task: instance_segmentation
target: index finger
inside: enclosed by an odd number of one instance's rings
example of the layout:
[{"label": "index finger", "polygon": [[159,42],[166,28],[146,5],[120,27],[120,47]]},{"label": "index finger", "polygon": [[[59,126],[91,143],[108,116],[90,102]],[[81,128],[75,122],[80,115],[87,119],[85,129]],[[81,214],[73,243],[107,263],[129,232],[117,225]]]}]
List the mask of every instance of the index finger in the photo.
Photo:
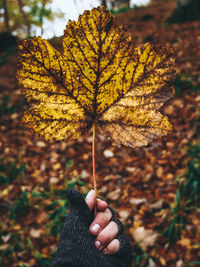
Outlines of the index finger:
[{"label": "index finger", "polygon": [[108,207],[108,205],[106,201],[99,199],[97,199],[97,210],[100,211],[105,211]]},{"label": "index finger", "polygon": [[90,190],[85,199],[86,203],[91,211],[95,206],[96,204],[97,206],[97,210],[100,211],[104,211],[108,206],[108,205],[105,201],[98,199],[96,199],[96,194],[94,190]]}]

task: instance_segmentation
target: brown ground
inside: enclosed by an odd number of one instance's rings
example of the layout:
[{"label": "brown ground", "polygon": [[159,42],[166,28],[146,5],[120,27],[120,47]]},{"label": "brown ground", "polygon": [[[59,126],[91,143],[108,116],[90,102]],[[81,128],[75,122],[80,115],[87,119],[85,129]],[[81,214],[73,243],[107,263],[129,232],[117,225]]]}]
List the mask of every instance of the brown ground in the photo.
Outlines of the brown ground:
[{"label": "brown ground", "polygon": [[[136,243],[143,236],[144,240],[140,245],[150,259],[149,267],[157,266],[178,267],[187,266],[182,263],[196,261],[200,256],[199,246],[200,234],[200,223],[198,210],[192,210],[188,214],[180,240],[171,244],[160,234],[169,224],[170,208],[176,205],[175,196],[177,186],[176,179],[180,177],[187,177],[186,163],[188,159],[187,153],[188,145],[199,143],[199,136],[196,121],[199,117],[200,105],[200,96],[196,93],[191,94],[191,87],[178,98],[174,98],[164,106],[163,111],[169,118],[173,125],[174,130],[172,134],[156,141],[147,147],[134,149],[124,147],[116,148],[102,136],[97,136],[96,143],[96,161],[99,196],[108,201],[116,210],[117,215],[121,218],[125,225],[132,244]],[[2,203],[12,203],[23,190],[30,193],[36,188],[47,188],[50,183],[55,190],[63,188],[63,180],[67,176],[69,181],[73,180],[78,176],[82,176],[81,180],[86,184],[79,188],[83,193],[92,188],[91,176],[92,178],[91,147],[92,143],[91,132],[82,137],[77,141],[66,144],[65,142],[49,144],[41,138],[31,134],[29,130],[22,128],[19,118],[22,114],[21,110],[11,115],[4,115],[0,121],[0,160],[4,162],[13,161],[17,163],[26,165],[25,179],[15,181],[9,186],[1,185],[0,198]],[[195,86],[200,83],[200,22],[196,22],[168,25],[165,21],[174,9],[174,1],[169,1],[133,11],[119,14],[117,18],[119,24],[126,24],[132,33],[137,44],[149,39],[153,42],[158,42],[176,49],[176,69],[178,74],[189,76]],[[50,199],[44,199],[39,208],[35,207],[18,224],[9,221],[5,212],[3,230],[10,232],[19,232],[23,239],[29,236],[42,255],[48,255],[54,250],[56,245],[54,237],[45,237],[40,234],[36,237],[33,230],[39,231],[48,221],[45,205],[49,204]],[[18,103],[22,97],[17,86],[16,75],[16,54],[9,58],[7,63],[0,68],[0,96],[10,94],[12,103]],[[25,253],[21,255],[15,254],[15,267],[17,262],[25,262],[32,266],[35,262],[34,255]],[[148,14],[154,16],[148,21],[142,21],[143,16]],[[73,159],[73,166],[66,169],[64,164]],[[57,41],[53,42],[57,45]]]}]

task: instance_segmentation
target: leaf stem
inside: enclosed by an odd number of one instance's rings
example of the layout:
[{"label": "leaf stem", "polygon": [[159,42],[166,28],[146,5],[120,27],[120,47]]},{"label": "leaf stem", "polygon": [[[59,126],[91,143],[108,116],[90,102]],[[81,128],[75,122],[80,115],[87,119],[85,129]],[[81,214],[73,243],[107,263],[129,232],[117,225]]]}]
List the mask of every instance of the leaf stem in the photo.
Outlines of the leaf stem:
[{"label": "leaf stem", "polygon": [[[96,173],[95,158],[95,123],[93,123],[93,135],[92,150],[92,157],[93,173],[93,177],[94,187],[95,193],[97,196],[97,188],[96,177]],[[96,217],[96,215],[97,211],[96,206],[95,204],[94,213]]]}]

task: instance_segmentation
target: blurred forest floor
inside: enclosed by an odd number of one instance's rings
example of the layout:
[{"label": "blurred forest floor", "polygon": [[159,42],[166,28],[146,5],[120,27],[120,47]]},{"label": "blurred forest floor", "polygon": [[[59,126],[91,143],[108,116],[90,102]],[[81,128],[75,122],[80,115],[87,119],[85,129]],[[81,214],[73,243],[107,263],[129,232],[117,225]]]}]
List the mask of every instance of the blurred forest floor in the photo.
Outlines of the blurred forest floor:
[{"label": "blurred forest floor", "polygon": [[[103,136],[97,135],[96,148],[96,161],[99,196],[109,202],[125,225],[125,230],[133,244],[133,266],[146,266],[150,267],[163,266],[172,267],[199,266],[200,262],[200,144],[199,136],[200,126],[200,21],[169,25],[165,21],[173,11],[175,6],[174,1],[170,0],[157,4],[118,14],[117,19],[120,24],[126,24],[132,33],[136,44],[149,41],[153,43],[160,43],[174,48],[176,52],[176,96],[163,107],[162,112],[168,116],[173,125],[173,133],[156,141],[147,147],[134,149],[124,147],[120,148],[114,147]],[[21,126],[20,121],[23,111],[26,107],[26,103],[18,87],[16,79],[16,69],[17,55],[13,54],[5,59],[5,54],[1,53],[5,61],[0,68],[0,208],[1,212],[0,229],[0,266],[50,266],[55,254],[60,229],[64,218],[69,207],[65,194],[67,188],[73,187],[85,194],[92,186],[92,160],[91,156],[92,140],[91,131],[74,142],[48,143]],[[61,49],[61,38],[54,38],[51,42],[56,48]]]}]

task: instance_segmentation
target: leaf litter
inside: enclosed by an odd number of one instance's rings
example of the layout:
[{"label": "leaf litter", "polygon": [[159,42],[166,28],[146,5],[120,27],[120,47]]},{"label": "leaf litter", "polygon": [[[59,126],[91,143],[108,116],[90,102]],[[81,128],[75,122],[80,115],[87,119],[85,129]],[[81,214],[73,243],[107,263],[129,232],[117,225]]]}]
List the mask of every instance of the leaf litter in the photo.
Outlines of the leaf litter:
[{"label": "leaf litter", "polygon": [[[160,235],[153,246],[148,246],[144,251],[139,248],[132,237],[132,232],[141,226],[161,234],[163,229],[169,226],[170,210],[176,203],[177,179],[187,179],[187,172],[186,163],[189,159],[187,152],[189,144],[197,145],[199,141],[199,133],[197,121],[199,117],[199,99],[198,92],[191,93],[192,87],[183,92],[180,97],[171,101],[164,106],[162,112],[168,116],[174,127],[173,133],[159,141],[143,149],[118,148],[112,147],[109,141],[104,140],[101,136],[97,136],[97,169],[102,197],[110,202],[106,195],[121,187],[120,204],[117,200],[112,204],[121,215],[125,214],[125,227],[136,252],[135,261],[140,259],[140,266],[146,266],[146,256],[148,256],[150,266],[183,266],[187,263],[197,261],[199,257],[199,219],[198,210],[194,208],[185,213],[187,218],[182,233],[180,241],[169,242],[167,238]],[[4,212],[1,224],[1,256],[6,250],[12,257],[10,266],[15,266],[21,262],[33,267],[38,260],[33,251],[37,250],[44,261],[56,249],[56,238],[46,230],[45,225],[52,222],[51,211],[47,207],[53,202],[59,211],[60,217],[64,216],[61,209],[62,203],[56,202],[59,198],[64,200],[64,194],[60,198],[58,194],[63,188],[64,181],[72,182],[83,193],[88,192],[88,183],[93,187],[89,177],[84,180],[87,185],[80,180],[76,183],[77,178],[83,170],[90,171],[91,151],[90,132],[78,139],[78,142],[63,142],[49,144],[20,126],[19,120],[6,113],[1,118],[0,126],[1,132],[0,138],[1,166],[7,166],[9,161],[18,164],[13,171],[18,178],[13,180],[10,185],[1,184],[1,193],[5,188],[8,192],[1,199],[1,208]],[[165,3],[152,6],[147,8],[118,15],[117,20],[121,23],[128,24],[129,30],[133,29],[135,36],[140,44],[149,33],[153,34],[156,41],[158,37],[158,42],[170,45],[177,49],[176,69],[183,77],[187,72],[192,78],[194,83],[198,84],[200,58],[197,39],[200,33],[199,22],[186,23],[178,25],[169,25],[165,30],[158,26],[174,7],[174,1],[169,1]],[[10,57],[8,63],[1,67],[0,78],[1,98],[11,92],[10,106],[21,100],[15,78],[15,64],[17,59],[15,55]],[[16,204],[19,199],[23,200],[25,206],[30,208],[22,219],[10,217],[12,209],[8,210],[8,205]],[[131,21],[131,16],[140,16],[144,13],[154,12],[155,17],[150,24],[143,21]],[[31,238],[30,233],[31,229],[39,230],[43,229],[42,238]],[[51,190],[56,190],[56,194],[51,193],[48,188],[49,182],[51,177],[58,177],[58,182],[52,185]],[[107,149],[111,150],[114,156],[106,159],[102,153]],[[25,244],[25,248],[17,249],[12,252],[9,247],[14,245]],[[131,203],[131,198],[148,200],[138,204]],[[53,40],[55,47],[60,48],[60,41]],[[16,112],[18,118],[22,117],[22,112],[19,108]],[[45,143],[46,147],[35,146],[37,142]],[[27,169],[23,175],[23,169],[18,169],[24,164]],[[44,188],[48,194],[39,195]],[[191,51],[196,55],[194,60],[190,55]],[[105,182],[104,177],[113,176]],[[152,206],[161,200],[159,205]],[[60,162],[58,167],[52,167]],[[36,200],[36,194],[41,201]],[[59,221],[54,222],[59,227]],[[8,177],[14,177],[10,173]],[[28,192],[27,196],[22,192]],[[31,239],[27,241],[27,237]]]}]

